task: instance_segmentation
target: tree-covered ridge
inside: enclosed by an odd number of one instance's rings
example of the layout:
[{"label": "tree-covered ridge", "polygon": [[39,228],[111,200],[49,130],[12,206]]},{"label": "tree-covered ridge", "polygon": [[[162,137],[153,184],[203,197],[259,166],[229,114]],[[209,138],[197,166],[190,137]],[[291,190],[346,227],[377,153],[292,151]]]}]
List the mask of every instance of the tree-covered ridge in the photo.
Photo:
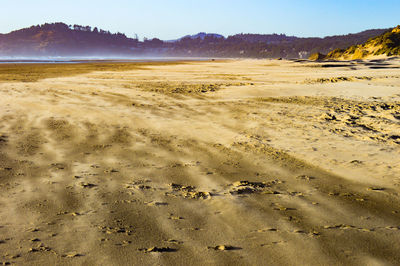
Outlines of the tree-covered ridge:
[{"label": "tree-covered ridge", "polygon": [[137,37],[131,38],[121,33],[113,33],[88,26],[74,25],[69,25],[62,23],[47,23],[19,30],[6,34],[0,34],[0,56],[83,56],[113,56],[117,55],[124,56],[144,56],[148,55],[155,56],[210,57],[235,57],[258,58],[306,58],[311,54],[317,52],[327,53],[336,48],[344,48],[354,45],[358,45],[386,31],[381,29],[364,31],[359,33],[321,38],[302,38],[280,34],[238,34],[226,37],[216,34],[201,33],[194,35],[186,36],[175,41],[165,41],[155,38],[150,40],[145,38],[140,42]]},{"label": "tree-covered ridge", "polygon": [[376,30],[369,30],[354,34],[327,37],[323,38],[302,38],[291,36],[272,34],[267,35],[255,34],[237,34],[223,39],[210,36],[203,39],[182,39],[178,42],[168,46],[173,54],[200,56],[233,57],[273,58],[281,57],[284,58],[306,58],[313,53],[318,52],[326,53],[336,48],[345,48],[351,45],[360,44],[366,41],[370,38],[382,34],[387,29],[378,29]]},{"label": "tree-covered ridge", "polygon": [[130,48],[137,46],[138,40],[129,38],[125,34],[119,33],[114,34],[104,30],[88,26],[74,25],[69,25],[62,23],[56,23],[50,24],[46,24],[34,26],[27,28],[0,35],[0,54],[11,55],[15,54],[28,55],[36,54],[37,55],[58,55],[56,54],[66,55],[72,53],[79,55],[92,51],[120,51],[124,50],[129,51]]}]

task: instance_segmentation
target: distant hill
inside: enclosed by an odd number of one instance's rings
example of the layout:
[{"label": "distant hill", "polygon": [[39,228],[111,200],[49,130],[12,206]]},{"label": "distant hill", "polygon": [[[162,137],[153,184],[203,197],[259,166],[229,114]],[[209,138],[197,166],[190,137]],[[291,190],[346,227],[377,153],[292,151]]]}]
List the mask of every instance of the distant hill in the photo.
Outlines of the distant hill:
[{"label": "distant hill", "polygon": [[216,38],[225,39],[225,37],[224,36],[219,34],[213,33],[200,32],[200,33],[192,35],[187,35],[178,39],[172,40],[167,40],[163,42],[170,43],[175,43],[182,40],[183,39],[196,39],[203,40],[206,38]]},{"label": "distant hill", "polygon": [[350,60],[361,59],[373,58],[395,56],[400,56],[400,26],[397,26],[396,28],[389,30],[382,34],[376,37],[371,38],[362,44],[350,46],[349,48],[345,49],[336,49],[327,54],[326,59]]},{"label": "distant hill", "polygon": [[203,40],[208,37],[221,39],[225,39],[226,38],[222,35],[214,33],[210,33],[200,32],[200,33],[193,35],[187,35],[179,39],[180,40],[186,38],[194,39],[198,39]]},{"label": "distant hill", "polygon": [[73,25],[69,25],[62,23],[56,23],[52,24],[45,24],[14,31],[7,34],[0,34],[0,56],[40,56],[45,55],[50,56],[91,55],[103,53],[128,53],[132,47],[136,47],[139,41],[135,39],[127,38],[124,34],[120,33],[113,34],[108,31],[101,30],[87,26]]},{"label": "distant hill", "polygon": [[350,46],[359,45],[371,38],[385,33],[387,29],[368,30],[359,33],[321,38],[303,38],[281,34],[238,34],[225,37],[221,34],[200,32],[194,35],[188,35],[173,41],[163,41],[157,38],[140,41],[136,38],[130,38],[122,33],[115,33],[87,26],[69,25],[62,23],[42,24],[0,35],[0,57],[77,56],[113,57],[118,56],[124,57],[137,56],[168,56],[191,57],[262,58],[307,58],[313,53],[320,52],[325,54],[337,48],[343,49]]},{"label": "distant hill", "polygon": [[388,29],[374,29],[352,34],[333,36],[322,38],[301,38],[293,36],[287,36],[283,34],[238,34],[230,36],[224,39],[211,36],[201,39],[184,38],[173,44],[168,46],[167,53],[171,55],[186,56],[230,57],[259,58],[308,58],[312,53],[320,52],[325,54],[334,49],[339,48],[345,48],[354,45],[360,44],[366,41],[370,38],[384,33]]},{"label": "distant hill", "polygon": [[228,37],[234,39],[239,39],[247,42],[254,43],[260,43],[260,42],[268,44],[275,44],[285,42],[291,42],[300,39],[300,38],[293,36],[287,36],[284,34],[246,34],[240,33],[242,34],[238,34],[234,35]]}]

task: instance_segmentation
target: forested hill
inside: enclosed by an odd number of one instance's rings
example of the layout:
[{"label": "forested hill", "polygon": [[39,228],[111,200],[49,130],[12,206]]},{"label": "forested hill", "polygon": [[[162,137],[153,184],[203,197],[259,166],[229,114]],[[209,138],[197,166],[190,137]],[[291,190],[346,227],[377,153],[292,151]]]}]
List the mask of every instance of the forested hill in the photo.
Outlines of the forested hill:
[{"label": "forested hill", "polygon": [[374,30],[369,30],[354,34],[331,36],[323,38],[300,38],[298,37],[274,34],[263,35],[259,34],[237,34],[223,39],[219,38],[207,37],[203,39],[196,39],[184,38],[170,46],[169,44],[169,53],[183,56],[187,55],[198,56],[231,57],[273,58],[281,57],[284,58],[307,58],[312,54],[318,52],[327,53],[334,49],[347,47],[363,43],[369,39],[385,32],[388,29],[376,29]]},{"label": "forested hill", "polygon": [[354,45],[362,44],[369,39],[384,33],[387,29],[368,30],[359,33],[321,38],[302,38],[280,34],[238,34],[226,37],[218,34],[201,33],[194,35],[189,35],[174,41],[163,41],[156,38],[149,40],[139,41],[137,37],[129,38],[121,33],[112,33],[100,29],[77,25],[69,25],[62,23],[53,23],[34,26],[4,34],[0,34],[0,57],[75,56],[101,56],[105,57],[120,56],[149,56],[220,57],[281,58],[306,58],[311,54],[315,52],[327,53],[335,48],[344,48]]},{"label": "forested hill", "polygon": [[87,26],[73,25],[67,25],[63,23],[55,23],[53,24],[45,24],[23,29],[0,35],[0,56],[42,56],[40,55],[56,56],[81,55],[105,53],[129,53],[132,47],[136,47],[139,41],[135,39],[127,38],[124,34],[120,33],[113,34],[107,31],[101,30]]}]

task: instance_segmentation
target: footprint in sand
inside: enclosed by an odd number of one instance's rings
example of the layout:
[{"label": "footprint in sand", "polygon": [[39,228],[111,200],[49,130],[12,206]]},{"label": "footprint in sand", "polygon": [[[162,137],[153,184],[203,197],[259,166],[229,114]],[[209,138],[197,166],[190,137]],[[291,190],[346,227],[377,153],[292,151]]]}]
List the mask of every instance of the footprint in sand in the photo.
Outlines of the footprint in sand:
[{"label": "footprint in sand", "polygon": [[275,241],[267,244],[263,244],[259,245],[262,247],[266,246],[264,247],[269,247],[271,246],[284,244],[288,241]]},{"label": "footprint in sand", "polygon": [[155,253],[155,252],[159,253],[170,252],[174,252],[178,251],[177,249],[168,247],[160,247],[162,248],[156,247],[153,247],[149,248],[142,248],[137,250],[142,251],[146,253]]},{"label": "footprint in sand", "polygon": [[250,194],[260,192],[262,192],[265,188],[273,186],[270,184],[268,184],[264,182],[259,182],[242,181],[238,181],[229,185],[233,188],[228,192],[233,195]]},{"label": "footprint in sand", "polygon": [[170,217],[169,215],[168,219],[173,220],[182,220],[185,218],[178,216],[176,216],[172,214],[170,214]]},{"label": "footprint in sand", "polygon": [[149,206],[166,206],[169,204],[166,202],[146,202],[148,203],[144,203],[147,204]]},{"label": "footprint in sand", "polygon": [[400,226],[386,226],[385,229],[392,230],[397,230],[395,231],[400,230]]},{"label": "footprint in sand", "polygon": [[121,234],[132,235],[133,231],[132,230],[132,226],[124,227],[116,227],[102,226],[98,226],[102,233],[109,234]]},{"label": "footprint in sand", "polygon": [[308,181],[315,180],[316,178],[312,176],[304,175],[299,175],[301,176],[297,176],[296,179],[301,180]]},{"label": "footprint in sand", "polygon": [[164,241],[170,243],[175,244],[182,244],[185,242],[173,239],[169,239]]},{"label": "footprint in sand", "polygon": [[215,246],[207,247],[209,249],[220,251],[228,251],[237,250],[241,250],[242,248],[229,245],[219,245]]},{"label": "footprint in sand", "polygon": [[279,231],[275,228],[267,228],[265,229],[259,229],[254,232],[256,232],[260,233],[271,232],[275,232]]},{"label": "footprint in sand", "polygon": [[56,170],[64,170],[66,167],[67,166],[61,163],[53,163],[49,166],[52,168]]},{"label": "footprint in sand", "polygon": [[85,255],[75,252],[71,252],[73,253],[70,253],[62,255],[62,257],[68,258],[72,258],[81,257]]},{"label": "footprint in sand", "polygon": [[380,192],[385,190],[385,188],[379,187],[368,187],[367,190],[369,191],[373,191]]},{"label": "footprint in sand", "polygon": [[86,188],[92,188],[98,186],[95,184],[85,182],[81,182],[80,185],[81,187]]},{"label": "footprint in sand", "polygon": [[288,207],[281,206],[279,203],[272,203],[271,206],[275,207],[272,209],[279,211],[293,211],[297,210],[296,208]]},{"label": "footprint in sand", "polygon": [[28,254],[29,253],[41,252],[52,251],[52,249],[42,244],[37,247],[35,248],[31,248],[28,250]]},{"label": "footprint in sand", "polygon": [[121,242],[123,243],[117,243],[114,245],[119,246],[127,246],[131,244],[133,242],[129,240],[125,240],[123,241]]},{"label": "footprint in sand", "polygon": [[165,195],[170,195],[175,196],[179,195],[185,198],[198,199],[209,199],[211,198],[211,194],[208,192],[196,191],[196,188],[193,186],[186,186],[178,184],[172,183],[169,185],[172,190],[172,192]]},{"label": "footprint in sand", "polygon": [[112,168],[104,170],[104,173],[115,173],[120,172],[118,170]]},{"label": "footprint in sand", "polygon": [[8,142],[8,136],[6,135],[0,135],[0,143],[4,143]]},{"label": "footprint in sand", "polygon": [[133,181],[130,183],[126,184],[126,186],[125,187],[129,189],[146,190],[154,189],[150,186],[145,184],[151,182],[151,180],[139,180],[137,181]]},{"label": "footprint in sand", "polygon": [[322,228],[327,229],[342,229],[344,230],[349,229],[353,229],[356,227],[352,225],[338,224],[336,225],[327,225]]},{"label": "footprint in sand", "polygon": [[313,231],[309,232],[299,229],[295,230],[293,230],[292,233],[298,234],[302,234],[306,235],[310,237],[317,237],[321,235],[321,233],[317,231]]}]

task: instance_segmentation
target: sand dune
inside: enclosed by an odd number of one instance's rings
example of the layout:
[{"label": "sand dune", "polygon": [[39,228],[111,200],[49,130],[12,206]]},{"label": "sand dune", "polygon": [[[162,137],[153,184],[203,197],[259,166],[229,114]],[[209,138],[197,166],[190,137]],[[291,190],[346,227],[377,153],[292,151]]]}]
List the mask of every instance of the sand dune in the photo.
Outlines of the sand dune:
[{"label": "sand dune", "polygon": [[400,195],[400,61],[372,62],[325,63],[263,60],[232,60],[161,65],[153,64],[117,70],[91,68],[78,76],[69,69],[67,76],[52,70],[51,76],[41,75],[33,80],[7,77],[0,84],[0,262],[21,265],[336,265],[346,264],[361,265],[399,264],[400,260]]}]

